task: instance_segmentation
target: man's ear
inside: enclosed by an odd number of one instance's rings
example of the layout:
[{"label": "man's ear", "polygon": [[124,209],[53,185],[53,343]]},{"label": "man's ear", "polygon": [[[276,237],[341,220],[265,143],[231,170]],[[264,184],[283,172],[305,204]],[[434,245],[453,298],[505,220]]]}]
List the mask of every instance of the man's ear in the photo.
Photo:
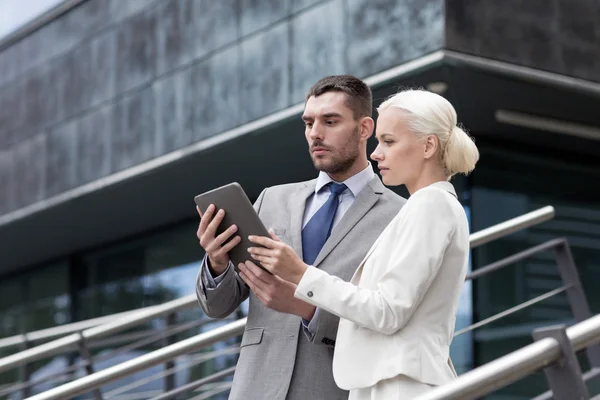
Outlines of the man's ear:
[{"label": "man's ear", "polygon": [[424,147],[424,155],[426,159],[428,159],[434,156],[439,149],[439,140],[437,136],[435,135],[429,135],[425,138]]},{"label": "man's ear", "polygon": [[370,138],[373,134],[374,130],[374,124],[375,126],[374,120],[370,117],[363,117],[360,121],[359,126],[360,134],[361,138],[365,140]]}]

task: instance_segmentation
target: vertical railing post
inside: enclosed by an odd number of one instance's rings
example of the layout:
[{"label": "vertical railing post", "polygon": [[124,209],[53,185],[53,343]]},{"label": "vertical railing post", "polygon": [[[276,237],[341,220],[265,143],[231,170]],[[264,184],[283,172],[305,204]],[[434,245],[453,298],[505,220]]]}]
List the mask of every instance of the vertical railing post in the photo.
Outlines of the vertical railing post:
[{"label": "vertical railing post", "polygon": [[535,341],[550,337],[554,339],[559,343],[561,351],[561,358],[557,361],[545,367],[544,372],[554,400],[589,400],[590,396],[586,385],[582,378],[580,366],[570,341],[566,333],[566,327],[563,325],[558,325],[545,328],[538,329],[533,332],[533,337]]},{"label": "vertical railing post", "polygon": [[[170,313],[165,316],[165,336],[163,339],[163,344],[165,347],[175,343],[175,339],[174,335],[170,335],[168,332],[177,322],[177,313]],[[165,371],[167,374],[165,377],[165,392],[172,391],[175,387],[175,372],[168,372],[169,370],[173,370],[175,366],[175,360],[169,360],[165,362]]]},{"label": "vertical railing post", "polygon": [[[567,291],[567,297],[574,316],[577,322],[581,322],[592,317],[592,315],[579,278],[579,275],[568,244],[566,239],[555,248],[558,268],[562,279],[565,285],[571,285]],[[600,367],[600,345],[596,344],[587,348],[586,352],[592,367]]]},{"label": "vertical railing post", "polygon": [[[23,386],[21,391],[23,399],[30,397],[32,393],[31,381],[32,369],[32,365],[29,363],[24,363],[19,368],[19,375],[20,381]],[[22,351],[29,349],[31,347],[31,343],[28,338],[27,334],[23,334],[23,342],[21,346]]]},{"label": "vertical railing post", "polygon": [[[78,345],[80,354],[85,363],[85,369],[87,374],[90,375],[94,373],[93,360],[92,356],[87,345],[87,342],[81,331],[79,333],[79,340]],[[94,400],[103,400],[102,391],[98,388],[92,391]]]}]

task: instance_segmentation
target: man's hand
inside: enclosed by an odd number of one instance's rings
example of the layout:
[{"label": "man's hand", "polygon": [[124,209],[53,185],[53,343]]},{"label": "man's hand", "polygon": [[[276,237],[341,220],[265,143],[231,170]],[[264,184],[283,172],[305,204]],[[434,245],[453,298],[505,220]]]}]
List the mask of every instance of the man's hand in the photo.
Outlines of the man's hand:
[{"label": "man's hand", "polygon": [[239,263],[240,275],[261,302],[268,308],[281,312],[297,315],[306,320],[311,320],[315,311],[315,307],[294,297],[294,293],[296,289],[296,285],[266,272],[250,261]]},{"label": "man's hand", "polygon": [[237,226],[233,225],[217,236],[215,236],[217,229],[223,220],[225,214],[225,210],[219,210],[215,215],[216,207],[211,204],[203,215],[197,206],[197,210],[201,218],[197,234],[200,244],[207,253],[212,275],[217,276],[223,273],[226,269],[229,263],[229,259],[228,252],[241,242],[241,236],[236,236],[224,245],[224,244],[237,230]]}]

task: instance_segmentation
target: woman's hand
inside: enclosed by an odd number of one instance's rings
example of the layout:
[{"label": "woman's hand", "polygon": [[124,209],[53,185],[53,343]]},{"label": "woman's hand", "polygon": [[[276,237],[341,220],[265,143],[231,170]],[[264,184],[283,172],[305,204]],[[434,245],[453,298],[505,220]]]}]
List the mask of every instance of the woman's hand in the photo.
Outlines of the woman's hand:
[{"label": "woman's hand", "polygon": [[281,241],[274,233],[270,231],[272,238],[261,236],[249,236],[249,240],[253,243],[264,247],[250,247],[248,250],[252,257],[259,262],[262,266],[275,275],[289,282],[298,284],[308,267],[300,258],[291,247]]}]

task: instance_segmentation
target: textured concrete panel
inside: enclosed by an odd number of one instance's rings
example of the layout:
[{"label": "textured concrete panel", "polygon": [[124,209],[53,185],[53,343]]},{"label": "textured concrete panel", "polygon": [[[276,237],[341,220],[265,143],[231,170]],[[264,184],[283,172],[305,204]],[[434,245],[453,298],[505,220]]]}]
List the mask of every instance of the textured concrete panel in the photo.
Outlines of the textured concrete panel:
[{"label": "textured concrete panel", "polygon": [[[558,17],[559,33],[562,40],[574,43],[585,45],[596,46],[600,51],[600,31],[597,29],[600,24],[600,3],[596,0],[558,0]],[[600,52],[595,55],[600,58]]]},{"label": "textured concrete panel", "polygon": [[166,153],[174,150],[191,143],[193,135],[193,124],[194,120],[193,105],[193,95],[191,86],[192,82],[190,69],[186,69],[154,83],[154,94],[157,107],[156,110],[157,149],[158,153]]},{"label": "textured concrete panel", "polygon": [[344,6],[343,0],[335,0],[314,8],[301,14],[292,21],[291,73],[292,77],[292,103],[302,101],[309,87],[319,79],[327,75],[341,74],[345,72],[345,29]]},{"label": "textured concrete panel", "polygon": [[23,91],[20,95],[25,97],[24,121],[24,125],[18,134],[17,141],[21,138],[26,137],[41,129],[62,119],[64,114],[63,97],[61,92],[65,86],[69,84],[70,76],[66,75],[56,62],[52,62],[43,64],[23,77]]},{"label": "textured concrete panel", "polygon": [[[406,49],[405,60],[413,59],[443,48],[445,41],[445,27],[444,0],[413,0],[411,4],[409,18],[408,33],[411,45]],[[385,67],[388,68],[394,66],[392,65]]]},{"label": "textured concrete panel", "polygon": [[329,0],[292,0],[290,1],[291,11],[292,13],[305,9],[309,7],[317,5],[319,3],[323,3]]},{"label": "textured concrete panel", "polygon": [[598,66],[600,50],[600,30],[598,22],[600,18],[600,3],[596,0],[511,0],[500,2],[489,0],[473,2],[466,0],[446,1],[446,42],[449,49],[478,55],[489,58],[592,80],[600,81],[600,70]]},{"label": "textured concrete panel", "polygon": [[162,2],[165,0],[101,0],[108,4],[108,13],[112,22],[120,22],[133,16],[143,11],[154,7],[158,2]]},{"label": "textured concrete panel", "polygon": [[12,141],[12,134],[22,123],[22,116],[24,112],[23,106],[24,102],[24,98],[20,90],[19,81],[7,82],[0,91],[0,150],[8,147]]},{"label": "textured concrete panel", "polygon": [[348,68],[349,72],[361,77],[365,77],[442,48],[444,41],[443,31],[444,21],[443,0],[398,1],[392,0],[347,0],[348,10]]},{"label": "textured concrete panel", "polygon": [[287,24],[280,24],[263,33],[251,37],[241,43],[242,57],[242,78],[240,98],[242,103],[240,106],[242,123],[252,120],[286,107],[289,103],[289,83],[290,79],[289,66],[289,33]]},{"label": "textured concrete panel", "polygon": [[256,98],[249,98],[240,93],[240,71],[239,48],[234,47],[216,54],[209,59],[195,66],[191,73],[193,100],[190,105],[194,115],[194,140],[199,140],[234,127],[240,123],[240,112],[256,103],[261,101]]},{"label": "textured concrete panel", "polygon": [[68,81],[63,90],[65,113],[66,118],[115,96],[116,32],[112,30],[107,33],[94,39],[63,57],[59,58],[60,69]]},{"label": "textured concrete panel", "polygon": [[45,182],[46,186],[45,195],[49,197],[72,188],[76,185],[76,168],[77,146],[77,121],[73,120],[48,131],[46,141],[46,177]]},{"label": "textured concrete panel", "polygon": [[111,170],[111,134],[113,125],[114,107],[104,107],[84,116],[78,121],[77,130],[77,149],[78,154],[77,161],[77,183],[80,185],[100,178],[109,174]]},{"label": "textured concrete panel", "polygon": [[196,57],[201,57],[209,52],[222,47],[236,40],[240,37],[240,17],[238,0],[224,0],[216,2],[211,0],[201,0],[197,1],[193,1],[193,14],[196,21],[195,24],[196,29],[195,38],[198,47],[195,54]]},{"label": "textured concrete panel", "polygon": [[241,4],[241,33],[243,37],[258,30],[265,28],[288,15],[288,2],[294,0],[240,0]]},{"label": "textured concrete panel", "polygon": [[107,175],[111,172],[111,134],[114,123],[113,119],[114,115],[114,106],[108,106],[96,110],[82,117],[79,121],[77,127],[77,151],[78,155],[77,160],[77,184],[80,185],[98,179]]},{"label": "textured concrete panel", "polygon": [[67,117],[112,98],[115,94],[116,32],[111,30],[105,34],[96,38],[59,59],[60,67],[67,81],[63,91],[65,111]]},{"label": "textured concrete panel", "polygon": [[111,143],[112,159],[112,172],[127,168],[152,158],[156,155],[155,122],[155,107],[153,89],[149,87],[124,98],[116,105],[114,121],[115,125],[113,131],[113,135]]},{"label": "textured concrete panel", "polygon": [[554,33],[545,27],[527,23],[523,23],[514,18],[498,16],[490,19],[484,28],[481,40],[480,55],[487,57],[529,66],[533,66],[545,69],[555,69],[560,63],[559,47],[553,41]]},{"label": "textured concrete panel", "polygon": [[121,93],[128,90],[148,82],[155,76],[156,62],[156,14],[152,12],[145,12],[128,20],[121,25],[118,32],[116,77],[117,91]]},{"label": "textured concrete panel", "polygon": [[13,183],[13,165],[12,152],[8,151],[0,151],[0,186],[3,190],[0,190],[0,215],[7,213],[15,208],[15,202],[14,197],[15,193]]},{"label": "textured concrete panel", "polygon": [[15,208],[20,208],[38,201],[45,197],[46,153],[46,148],[45,144],[46,136],[43,134],[38,134],[31,138],[21,142],[15,146],[13,154],[13,179],[15,203]]},{"label": "textured concrete panel", "polygon": [[210,1],[202,0],[175,0],[159,3],[157,11],[157,37],[158,45],[157,69],[159,74],[185,64],[204,55],[208,52],[232,42],[238,38],[238,10],[236,4],[237,0]]}]

